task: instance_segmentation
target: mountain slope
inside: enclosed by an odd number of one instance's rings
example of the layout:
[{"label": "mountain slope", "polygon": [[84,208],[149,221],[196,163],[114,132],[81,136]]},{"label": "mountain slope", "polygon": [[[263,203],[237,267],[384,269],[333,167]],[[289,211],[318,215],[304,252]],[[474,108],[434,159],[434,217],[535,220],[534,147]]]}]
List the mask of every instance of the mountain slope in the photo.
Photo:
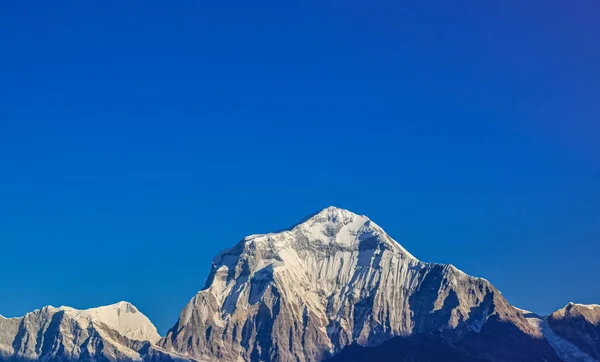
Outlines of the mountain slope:
[{"label": "mountain slope", "polygon": [[567,340],[595,359],[600,361],[600,305],[587,305],[570,303],[563,308],[553,313],[547,317],[548,323],[554,332],[561,337]]},{"label": "mountain slope", "polygon": [[60,309],[82,321],[97,321],[105,324],[129,339],[136,340],[155,342],[161,338],[152,322],[143,314],[138,311],[131,303],[125,302],[120,302],[112,305],[84,310],[79,310],[68,307],[61,307]]},{"label": "mountain slope", "polygon": [[12,355],[14,350],[12,346],[14,339],[17,334],[21,320],[21,318],[6,318],[0,315],[0,360],[8,358]]},{"label": "mountain slope", "polygon": [[556,334],[550,326],[548,322],[548,317],[543,317],[531,312],[521,310],[529,323],[540,331],[561,359],[566,362],[598,362],[574,344],[568,340]]},{"label": "mountain slope", "polygon": [[511,307],[498,290],[485,279],[470,277],[452,266],[420,262],[386,234],[382,229],[366,217],[330,206],[289,229],[275,233],[248,236],[231,249],[225,250],[214,259],[212,270],[205,287],[185,307],[177,323],[158,344],[163,348],[191,358],[213,361],[319,361],[339,353],[348,345],[377,346],[394,338],[436,334],[451,347],[468,348],[471,356],[488,360],[499,360],[493,354],[510,347],[515,361],[558,361],[557,356],[537,329],[532,327],[518,311]]},{"label": "mountain slope", "polygon": [[151,322],[130,303],[122,302],[113,305],[85,310],[79,310],[68,307],[57,308],[50,306],[31,312],[20,318],[7,319],[0,316],[0,360],[29,360],[66,361],[70,360],[85,361],[139,361],[144,358],[139,351],[148,349],[149,343],[157,341],[160,337]]}]

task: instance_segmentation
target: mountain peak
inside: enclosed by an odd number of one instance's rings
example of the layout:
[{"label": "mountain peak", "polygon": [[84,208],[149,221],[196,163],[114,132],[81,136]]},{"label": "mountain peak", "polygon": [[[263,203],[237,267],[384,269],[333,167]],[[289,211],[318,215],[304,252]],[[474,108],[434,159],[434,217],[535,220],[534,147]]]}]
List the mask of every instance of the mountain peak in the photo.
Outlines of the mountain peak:
[{"label": "mountain peak", "polygon": [[[359,215],[348,210],[333,206],[329,206],[313,214],[313,218],[318,216],[319,217],[325,217],[329,219],[345,218],[354,217]],[[365,217],[367,216],[362,216]]]},{"label": "mountain peak", "polygon": [[336,224],[347,224],[356,220],[362,224],[370,222],[369,218],[363,215],[359,215],[348,210],[332,206],[329,206],[315,213],[309,215],[304,218],[298,223],[293,226],[292,229],[301,225],[307,226],[317,224],[327,223]]},{"label": "mountain peak", "polygon": [[100,307],[98,308],[114,309],[128,313],[136,313],[139,311],[138,310],[134,305],[129,302],[125,301],[121,301],[108,306]]},{"label": "mountain peak", "polygon": [[121,301],[119,302],[107,305],[81,310],[76,309],[69,306],[61,306],[57,308],[50,306],[47,308],[53,308],[61,310],[70,311],[86,312],[101,311],[107,311],[111,310],[115,311],[119,311],[127,313],[137,313],[138,311],[134,305],[129,302],[125,301]]},{"label": "mountain peak", "polygon": [[56,308],[49,306],[42,308],[42,311],[51,312],[62,311],[73,317],[84,324],[94,321],[101,322],[118,331],[125,336],[131,339],[138,340],[148,340],[152,342],[157,341],[160,337],[156,329],[147,317],[143,314],[132,304],[125,301],[123,301],[109,305],[81,310],[67,306],[63,306]]},{"label": "mountain peak", "polygon": [[600,305],[596,304],[583,304],[579,303],[569,302],[563,309],[570,307],[575,307],[592,309],[595,308],[600,308]]},{"label": "mountain peak", "polygon": [[159,343],[159,347],[199,360],[239,361],[246,360],[318,362],[352,344],[373,347],[393,338],[422,334],[431,331],[456,330],[456,336],[475,333],[486,333],[485,323],[512,323],[515,332],[530,338],[542,337],[502,296],[487,280],[469,276],[450,265],[424,263],[417,260],[369,218],[331,205],[306,217],[292,227],[275,232],[248,236],[234,246],[221,252],[213,260],[213,267],[203,289],[194,296],[183,310],[177,323]]},{"label": "mountain peak", "polygon": [[[299,222],[288,228],[265,234],[253,234],[246,237],[233,249],[250,245],[261,248],[265,247],[279,249],[283,246],[288,245],[290,241],[296,240],[296,248],[304,248],[298,243],[299,239],[312,250],[319,250],[326,245],[352,249],[361,248],[373,248],[378,244],[384,244],[386,248],[404,255],[407,259],[417,259],[388,235],[385,231],[366,216],[357,214],[345,209],[329,206],[305,217]],[[216,259],[222,259],[223,254],[229,254],[232,249],[227,249],[218,255]]]},{"label": "mountain peak", "polygon": [[[309,214],[293,225],[287,229],[281,231],[288,231],[293,229],[300,225],[313,222],[317,220],[321,221],[321,222],[325,221],[338,222],[349,219],[353,217],[359,217],[360,215],[354,213],[348,210],[340,208],[333,206],[328,206],[316,212]],[[369,219],[365,216],[361,216],[367,219]]]},{"label": "mountain peak", "polygon": [[294,226],[292,230],[297,230],[309,236],[309,239],[323,240],[323,237],[331,243],[336,243],[342,245],[358,245],[367,242],[377,240],[378,243],[382,243],[403,254],[410,259],[417,259],[394,240],[380,227],[365,215],[360,215],[344,209],[333,206],[329,206],[310,216]]},{"label": "mountain peak", "polygon": [[594,304],[581,304],[570,302],[562,308],[552,313],[552,318],[558,319],[567,317],[572,316],[582,316],[586,318],[592,319],[599,323],[600,323],[600,305]]}]

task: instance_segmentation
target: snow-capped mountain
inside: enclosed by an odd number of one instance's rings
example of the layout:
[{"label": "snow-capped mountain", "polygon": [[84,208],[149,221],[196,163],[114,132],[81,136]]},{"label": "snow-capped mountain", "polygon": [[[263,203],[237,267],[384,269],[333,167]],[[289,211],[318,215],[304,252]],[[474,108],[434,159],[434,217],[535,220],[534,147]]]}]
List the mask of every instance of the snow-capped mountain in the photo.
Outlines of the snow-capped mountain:
[{"label": "snow-capped mountain", "polygon": [[330,206],[283,231],[246,237],[233,247],[222,252],[214,258],[211,272],[203,289],[191,299],[166,337],[161,338],[150,321],[130,303],[122,302],[108,306],[83,310],[66,307],[45,307],[18,318],[0,318],[0,362],[146,361],[151,362],[237,362],[248,361],[315,362],[327,359],[331,362],[371,361],[416,362],[436,361],[477,362],[487,361],[600,362],[600,306],[570,304],[549,316],[543,317],[511,306],[498,290],[485,279],[469,276],[451,265],[420,262],[367,217]]},{"label": "snow-capped mountain", "polygon": [[143,359],[140,353],[144,346],[157,341],[160,337],[156,329],[149,319],[128,302],[120,302],[112,305],[84,310],[79,310],[72,308],[47,306],[29,313],[19,318],[8,318],[0,317],[0,360],[92,360],[115,361],[138,361]]},{"label": "snow-capped mountain", "polygon": [[163,348],[193,359],[216,361],[319,361],[337,354],[349,345],[376,346],[388,340],[419,335],[435,335],[453,346],[467,350],[474,360],[496,353],[499,357],[491,360],[558,361],[557,357],[538,329],[531,326],[520,312],[510,306],[498,290],[486,280],[469,276],[452,266],[420,262],[403,248],[367,217],[334,207],[329,207],[284,231],[247,237],[233,247],[217,255],[205,287],[185,307],[177,323],[158,344]]}]

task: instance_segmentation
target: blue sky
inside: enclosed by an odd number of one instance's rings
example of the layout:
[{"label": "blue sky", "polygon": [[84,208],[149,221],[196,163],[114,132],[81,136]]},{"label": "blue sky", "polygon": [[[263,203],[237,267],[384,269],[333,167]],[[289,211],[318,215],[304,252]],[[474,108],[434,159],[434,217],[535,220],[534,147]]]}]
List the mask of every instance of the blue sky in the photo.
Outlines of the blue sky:
[{"label": "blue sky", "polygon": [[514,305],[546,314],[570,301],[600,304],[600,101],[600,7],[597,1],[433,1],[235,1],[27,2],[6,2],[0,5],[0,273],[0,314],[13,317],[48,304],[85,308],[128,299],[152,319],[163,334],[175,322],[183,306],[203,286],[214,254],[249,234],[278,230],[330,204],[369,216],[420,260],[452,263],[466,272],[492,281]]}]

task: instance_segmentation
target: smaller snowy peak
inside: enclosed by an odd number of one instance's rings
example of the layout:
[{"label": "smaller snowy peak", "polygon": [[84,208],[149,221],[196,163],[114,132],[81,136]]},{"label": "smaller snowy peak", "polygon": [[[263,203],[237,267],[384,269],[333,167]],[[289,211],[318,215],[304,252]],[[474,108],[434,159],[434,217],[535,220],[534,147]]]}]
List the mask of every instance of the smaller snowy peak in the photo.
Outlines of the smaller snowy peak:
[{"label": "smaller snowy peak", "polygon": [[132,304],[126,301],[122,301],[117,303],[105,306],[97,307],[84,310],[77,310],[73,308],[66,306],[62,306],[58,309],[64,310],[68,310],[77,311],[82,313],[86,313],[99,316],[115,313],[118,315],[125,314],[134,314],[139,312],[137,308]]},{"label": "smaller snowy peak", "polygon": [[575,318],[583,318],[589,322],[593,324],[600,325],[600,305],[594,304],[579,304],[571,302],[564,307],[551,314],[549,318],[556,320]]},{"label": "smaller snowy peak", "polygon": [[125,361],[143,361],[143,355],[150,346],[148,342],[155,343],[161,338],[150,320],[129,302],[120,302],[111,305],[81,310],[66,306],[57,307],[46,306],[28,313],[22,317],[11,320],[0,318],[0,361],[4,360],[2,356],[12,356],[10,360],[42,361],[57,360],[71,361],[86,360]]},{"label": "smaller snowy peak", "polygon": [[46,315],[50,316],[58,312],[63,312],[73,318],[85,328],[91,323],[101,323],[118,332],[122,335],[132,340],[156,342],[161,338],[152,322],[132,304],[128,302],[123,301],[114,304],[82,310],[77,309],[67,306],[56,307],[49,305],[42,308],[26,314],[23,318],[32,315]]},{"label": "smaller snowy peak", "polygon": [[566,306],[556,311],[545,318],[554,333],[564,339],[575,345],[581,350],[596,360],[600,362],[600,306],[591,304],[589,305],[572,303],[568,303]]},{"label": "smaller snowy peak", "polygon": [[569,302],[565,308],[569,307],[571,308],[575,307],[576,308],[597,309],[600,309],[600,305],[596,304],[583,304],[571,302]]},{"label": "smaller snowy peak", "polygon": [[562,308],[556,311],[555,313],[567,314],[580,313],[584,311],[596,311],[600,312],[600,305],[596,304],[582,304],[571,302],[570,302]]},{"label": "smaller snowy peak", "polygon": [[566,362],[598,362],[582,350],[576,345],[567,339],[557,334],[552,328],[548,322],[547,318],[543,317],[531,312],[514,307],[516,309],[522,312],[527,321],[530,325],[541,333],[562,360]]},{"label": "smaller snowy peak", "polygon": [[147,340],[153,342],[159,341],[160,337],[155,327],[148,318],[135,307],[131,303],[122,301],[111,305],[83,310],[78,310],[68,307],[60,307],[64,310],[67,310],[77,316],[89,319],[93,321],[99,321],[116,330],[123,335],[134,340]]}]

